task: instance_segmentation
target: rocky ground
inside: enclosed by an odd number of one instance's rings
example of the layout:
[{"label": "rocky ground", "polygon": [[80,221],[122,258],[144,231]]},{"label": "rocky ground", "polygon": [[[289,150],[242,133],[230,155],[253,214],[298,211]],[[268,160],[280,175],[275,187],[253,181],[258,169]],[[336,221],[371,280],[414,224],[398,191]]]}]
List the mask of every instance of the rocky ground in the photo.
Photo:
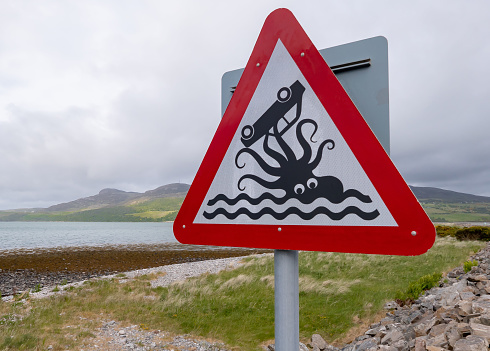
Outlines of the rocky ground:
[{"label": "rocky ground", "polygon": [[407,305],[400,301],[393,301],[386,304],[387,314],[382,320],[372,325],[364,334],[359,336],[351,343],[342,347],[335,347],[326,343],[320,335],[313,335],[310,345],[314,351],[373,351],[377,350],[400,351],[440,351],[444,350],[463,351],[489,351],[490,330],[490,246],[488,246],[470,259],[478,261],[478,265],[473,267],[470,272],[464,273],[463,267],[458,267],[447,274],[440,283],[439,287],[433,288],[411,304]]},{"label": "rocky ground", "polygon": [[7,296],[29,290],[38,290],[45,286],[63,285],[105,275],[116,273],[180,263],[219,259],[220,258],[242,256],[260,252],[264,252],[268,250],[258,250],[231,248],[201,247],[177,244],[159,244],[157,245],[128,245],[97,247],[81,247],[22,250],[0,251],[0,296]]}]

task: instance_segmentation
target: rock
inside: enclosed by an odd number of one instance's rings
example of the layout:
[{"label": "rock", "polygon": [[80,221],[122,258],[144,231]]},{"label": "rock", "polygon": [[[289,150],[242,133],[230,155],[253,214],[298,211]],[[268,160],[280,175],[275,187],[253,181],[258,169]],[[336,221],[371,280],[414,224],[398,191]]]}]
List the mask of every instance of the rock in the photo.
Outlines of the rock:
[{"label": "rock", "polygon": [[424,337],[419,337],[415,339],[415,344],[414,351],[426,351],[426,343]]},{"label": "rock", "polygon": [[490,314],[484,314],[480,316],[480,323],[484,325],[490,326]]},{"label": "rock", "polygon": [[363,340],[361,343],[356,345],[355,350],[356,351],[367,351],[374,348],[374,350],[376,350],[378,343],[374,338],[370,338],[370,339]]},{"label": "rock", "polygon": [[392,351],[398,351],[394,346],[384,345],[379,345],[377,350]]},{"label": "rock", "polygon": [[458,340],[455,344],[453,350],[454,351],[488,351],[488,341],[484,338],[477,336],[470,336],[466,338]]},{"label": "rock", "polygon": [[488,300],[478,299],[480,300],[473,301],[472,303],[472,307],[473,313],[488,314],[490,314],[490,301]]},{"label": "rock", "polygon": [[426,345],[429,346],[446,347],[448,344],[448,342],[444,333],[443,333],[433,337],[428,337],[430,338],[426,340]]},{"label": "rock", "polygon": [[456,327],[458,331],[461,335],[463,337],[467,337],[465,336],[471,335],[471,330],[468,323],[458,323]]},{"label": "rock", "polygon": [[470,328],[473,336],[474,335],[483,337],[488,341],[486,342],[490,342],[490,326],[485,325],[477,323],[470,322]]},{"label": "rock", "polygon": [[415,333],[416,336],[422,336],[427,335],[430,329],[435,325],[437,321],[435,317],[430,318],[430,319],[427,317],[416,323],[413,326]]},{"label": "rock", "polygon": [[320,350],[324,350],[327,346],[327,344],[325,340],[318,334],[313,334],[311,338],[311,344],[313,348],[316,347]]},{"label": "rock", "polygon": [[401,351],[409,351],[410,349],[406,340],[399,340],[392,344],[392,345],[396,350]]},{"label": "rock", "polygon": [[[471,300],[467,299],[465,299],[461,301],[456,305],[459,309],[459,311],[458,311],[460,315],[465,316],[472,314],[472,304]],[[471,293],[473,296],[475,295]]]},{"label": "rock", "polygon": [[445,335],[449,345],[452,347],[454,347],[455,342],[461,339],[461,335],[455,325],[451,325],[453,326],[448,326],[448,328],[446,330]]},{"label": "rock", "polygon": [[381,340],[381,344],[384,345],[394,343],[399,340],[403,339],[403,333],[399,331],[389,331]]},{"label": "rock", "polygon": [[447,349],[441,348],[443,347],[431,346],[427,346],[426,349],[428,351],[444,351]]},{"label": "rock", "polygon": [[430,338],[431,337],[435,337],[439,335],[444,333],[447,327],[447,325],[445,324],[440,324],[432,327],[429,333]]},{"label": "rock", "polygon": [[481,282],[489,280],[487,279],[489,278],[485,275],[483,274],[479,274],[475,275],[472,274],[468,275],[467,280],[473,282]]}]

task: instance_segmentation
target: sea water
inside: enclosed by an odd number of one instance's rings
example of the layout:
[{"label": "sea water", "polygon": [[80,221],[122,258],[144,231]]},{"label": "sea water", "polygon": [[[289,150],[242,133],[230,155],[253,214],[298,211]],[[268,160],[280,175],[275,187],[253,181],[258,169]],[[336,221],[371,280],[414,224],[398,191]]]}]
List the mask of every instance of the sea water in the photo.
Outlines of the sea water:
[{"label": "sea water", "polygon": [[111,245],[176,243],[172,228],[173,224],[168,222],[125,222],[0,222],[0,251],[25,248],[47,248],[81,246],[98,246]]}]

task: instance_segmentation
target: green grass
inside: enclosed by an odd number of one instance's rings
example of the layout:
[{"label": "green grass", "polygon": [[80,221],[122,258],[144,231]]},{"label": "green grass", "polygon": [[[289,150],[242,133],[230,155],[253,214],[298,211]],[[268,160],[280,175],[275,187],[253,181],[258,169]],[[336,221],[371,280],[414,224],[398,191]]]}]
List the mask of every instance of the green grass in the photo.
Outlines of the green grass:
[{"label": "green grass", "polygon": [[[274,279],[273,256],[263,256],[248,259],[245,265],[235,270],[205,275],[174,284],[166,288],[151,288],[149,282],[154,276],[145,276],[123,283],[117,283],[113,280],[91,281],[63,296],[39,300],[29,298],[24,302],[0,303],[0,346],[5,345],[4,349],[32,349],[32,345],[53,345],[54,349],[82,348],[85,343],[91,341],[94,328],[101,325],[101,319],[115,319],[142,326],[147,330],[163,330],[176,333],[184,333],[221,340],[240,350],[259,350],[261,344],[274,338]],[[300,332],[303,342],[314,333],[319,333],[330,342],[342,337],[360,321],[369,321],[381,310],[384,303],[404,293],[412,293],[430,280],[423,276],[434,276],[460,265],[467,260],[469,255],[482,247],[485,243],[468,241],[460,242],[452,238],[438,238],[433,248],[426,254],[414,257],[386,256],[312,252],[300,252]],[[11,316],[22,316],[18,320]]]}]

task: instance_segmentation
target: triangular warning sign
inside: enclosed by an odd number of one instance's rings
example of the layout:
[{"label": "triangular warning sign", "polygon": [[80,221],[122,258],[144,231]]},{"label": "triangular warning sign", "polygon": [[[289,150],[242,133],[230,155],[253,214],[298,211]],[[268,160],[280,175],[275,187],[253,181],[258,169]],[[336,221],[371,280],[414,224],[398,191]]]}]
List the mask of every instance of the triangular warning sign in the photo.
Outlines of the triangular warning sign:
[{"label": "triangular warning sign", "polygon": [[425,253],[432,245],[435,238],[434,226],[339,82],[290,11],[280,8],[268,16],[238,85],[184,202],[174,223],[174,234],[180,242],[190,244],[342,252],[411,255]]}]

